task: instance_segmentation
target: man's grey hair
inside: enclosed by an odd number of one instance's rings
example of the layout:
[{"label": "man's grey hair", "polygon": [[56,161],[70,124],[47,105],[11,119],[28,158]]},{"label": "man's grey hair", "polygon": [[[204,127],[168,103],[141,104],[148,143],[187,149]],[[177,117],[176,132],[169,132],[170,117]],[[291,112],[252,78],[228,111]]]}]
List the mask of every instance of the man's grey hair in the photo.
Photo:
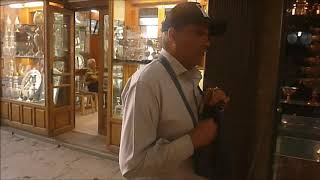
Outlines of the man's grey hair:
[{"label": "man's grey hair", "polygon": [[89,65],[96,62],[94,58],[91,58],[87,60],[87,65]]}]

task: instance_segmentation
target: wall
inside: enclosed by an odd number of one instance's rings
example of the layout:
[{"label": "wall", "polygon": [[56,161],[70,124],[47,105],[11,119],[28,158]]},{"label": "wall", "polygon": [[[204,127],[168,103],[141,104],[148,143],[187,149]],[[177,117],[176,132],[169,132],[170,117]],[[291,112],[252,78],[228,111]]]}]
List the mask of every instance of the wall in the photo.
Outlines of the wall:
[{"label": "wall", "polygon": [[[205,82],[205,86],[218,86],[226,90],[231,97],[231,101],[224,118],[228,127],[232,141],[233,169],[234,167],[233,179],[239,180],[250,179],[262,180],[267,179],[271,140],[276,93],[277,67],[280,51],[279,46],[281,18],[281,1],[270,1],[264,0],[257,3],[253,0],[240,0],[236,1],[228,0],[210,0],[209,5],[209,14],[213,17],[227,20],[227,32],[221,37],[212,38],[212,45],[208,53],[206,63]],[[261,150],[261,142],[265,151]]]},{"label": "wall", "polygon": [[255,56],[254,60],[258,62],[256,68],[256,72],[257,79],[255,83],[256,85],[254,108],[255,115],[253,120],[255,121],[255,135],[254,133],[255,140],[254,144],[255,156],[254,155],[255,160],[250,173],[249,180],[266,180],[271,179],[271,168],[272,158],[271,154],[272,140],[274,126],[276,119],[275,120],[277,101],[276,103],[277,97],[276,99],[278,88],[278,67],[281,59],[280,58],[281,32],[283,1],[273,0],[263,0],[255,4],[255,20],[258,24],[256,26],[256,37]]}]

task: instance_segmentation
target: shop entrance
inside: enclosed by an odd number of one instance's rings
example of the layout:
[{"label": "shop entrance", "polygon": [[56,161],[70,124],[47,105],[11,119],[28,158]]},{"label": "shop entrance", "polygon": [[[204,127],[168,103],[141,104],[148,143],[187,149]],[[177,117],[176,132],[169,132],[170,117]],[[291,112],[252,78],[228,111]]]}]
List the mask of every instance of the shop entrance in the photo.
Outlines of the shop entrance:
[{"label": "shop entrance", "polygon": [[106,127],[107,109],[108,80],[107,53],[108,33],[109,21],[107,1],[97,1],[97,3],[70,3],[70,7],[72,7],[74,11],[74,74],[73,79],[74,77],[74,109],[73,113],[74,117],[74,128],[68,132],[57,136],[58,139],[73,144],[87,147],[98,150],[106,150],[106,137],[107,131]]},{"label": "shop entrance", "polygon": [[105,135],[106,133],[104,119],[104,112],[106,111],[107,83],[107,65],[106,46],[104,45],[107,41],[107,37],[105,31],[108,20],[108,15],[106,15],[107,10],[100,8],[90,8],[86,10],[75,11],[75,77],[75,127],[74,131],[80,132],[93,135]]}]

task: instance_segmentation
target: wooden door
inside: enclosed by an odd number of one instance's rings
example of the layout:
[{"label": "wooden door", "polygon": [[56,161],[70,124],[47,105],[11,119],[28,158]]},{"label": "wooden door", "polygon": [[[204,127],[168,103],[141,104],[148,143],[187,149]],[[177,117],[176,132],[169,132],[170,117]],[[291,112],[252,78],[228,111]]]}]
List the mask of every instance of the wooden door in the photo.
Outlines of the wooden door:
[{"label": "wooden door", "polygon": [[49,87],[50,120],[50,127],[52,135],[57,135],[73,129],[74,127],[74,57],[74,12],[72,11],[60,8],[49,6],[48,11],[48,43],[49,71],[50,69],[49,78],[49,82],[48,89]]}]

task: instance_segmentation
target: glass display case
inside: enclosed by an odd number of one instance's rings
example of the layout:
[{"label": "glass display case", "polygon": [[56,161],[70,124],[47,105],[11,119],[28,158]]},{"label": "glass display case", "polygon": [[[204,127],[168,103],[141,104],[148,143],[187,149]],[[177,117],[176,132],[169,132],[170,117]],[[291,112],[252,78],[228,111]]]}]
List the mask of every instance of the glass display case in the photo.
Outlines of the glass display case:
[{"label": "glass display case", "polygon": [[[113,3],[113,41],[113,53],[112,57],[113,71],[112,73],[113,77],[112,81],[113,85],[112,92],[112,110],[113,118],[120,119],[122,115],[121,94],[123,87],[126,83],[127,79],[140,67],[158,58],[161,48],[160,41],[161,43],[161,24],[165,17],[165,16],[177,3],[186,1],[153,1],[152,5],[135,0],[123,1],[120,0]],[[193,1],[195,2],[199,2],[202,6],[207,11],[208,4],[206,0]],[[199,67],[200,70],[203,74],[205,70]],[[202,88],[202,80],[200,85]]]},{"label": "glass display case", "polygon": [[[123,112],[121,93],[128,80],[135,71],[158,58],[161,48],[161,24],[164,19],[166,14],[179,2],[186,2],[187,0],[146,1],[130,0],[118,0],[111,2],[110,9],[113,16],[110,29],[113,36],[111,44],[111,56],[110,63],[112,71],[108,73],[109,78],[111,78],[110,82],[112,86],[109,89],[111,97],[109,99],[109,104],[111,104],[109,111],[108,124],[109,141],[108,144],[112,146],[119,146],[121,129],[121,124]],[[198,0],[206,9],[207,7],[207,0]]]},{"label": "glass display case", "polygon": [[[113,31],[113,35],[112,76],[112,118],[115,119],[121,120],[122,116],[122,110],[121,93],[126,82],[131,75],[141,66],[150,62],[157,57],[160,51],[158,27],[159,22],[158,17],[159,15],[157,6],[145,7],[141,6],[133,1],[115,1],[113,4],[114,8]],[[130,18],[128,12],[130,11],[134,12]]]},{"label": "glass display case", "polygon": [[36,2],[28,2],[16,4],[12,4],[1,6],[1,29],[0,34],[1,38],[1,69],[2,73],[1,80],[2,90],[1,97],[7,99],[18,101],[35,103],[41,105],[45,105],[45,88],[46,84],[44,79],[44,68],[45,64],[44,57],[44,16],[43,1],[38,1]]},{"label": "glass display case", "polygon": [[282,49],[282,57],[280,66],[279,95],[279,106],[277,110],[279,117],[276,130],[276,137],[274,149],[273,180],[309,179],[319,179],[320,165],[320,69],[320,15],[319,10],[320,6],[319,1],[293,0],[288,0],[284,12],[284,21],[282,40],[283,38]]},{"label": "glass display case", "polygon": [[0,52],[0,69],[1,91],[0,98],[1,114],[0,112],[1,123],[32,132],[48,136],[61,133],[73,127],[73,99],[74,81],[73,77],[74,63],[74,15],[73,11],[65,9],[63,1],[57,0],[52,1],[22,0],[14,1],[0,1],[0,39],[1,43]]},{"label": "glass display case", "polygon": [[52,43],[50,47],[53,47],[53,73],[52,71],[53,79],[53,103],[57,106],[61,106],[69,104],[67,96],[71,95],[68,92],[71,87],[70,74],[71,70],[70,59],[68,58],[70,51],[70,41],[69,43],[70,38],[68,32],[70,29],[70,16],[56,11],[53,15],[53,35],[51,43]]}]

